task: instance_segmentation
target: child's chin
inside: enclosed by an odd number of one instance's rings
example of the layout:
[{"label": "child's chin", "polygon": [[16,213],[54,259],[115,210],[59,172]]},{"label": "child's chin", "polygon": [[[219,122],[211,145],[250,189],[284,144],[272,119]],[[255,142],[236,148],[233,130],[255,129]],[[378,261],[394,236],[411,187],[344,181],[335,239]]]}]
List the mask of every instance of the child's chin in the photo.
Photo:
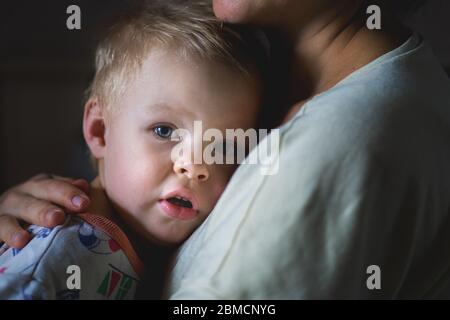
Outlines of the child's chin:
[{"label": "child's chin", "polygon": [[171,230],[171,232],[160,234],[157,236],[157,240],[161,245],[170,246],[177,246],[183,243],[192,233],[193,232],[189,232],[181,231],[177,232],[177,230]]}]

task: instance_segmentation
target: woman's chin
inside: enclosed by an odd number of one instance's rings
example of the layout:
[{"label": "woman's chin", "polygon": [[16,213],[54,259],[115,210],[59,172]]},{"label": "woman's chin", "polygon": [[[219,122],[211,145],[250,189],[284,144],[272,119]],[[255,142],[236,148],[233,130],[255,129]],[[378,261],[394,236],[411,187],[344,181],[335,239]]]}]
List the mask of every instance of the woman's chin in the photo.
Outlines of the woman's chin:
[{"label": "woman's chin", "polygon": [[248,0],[213,0],[213,9],[215,14],[218,19],[224,21],[232,23],[243,23],[247,22],[249,5]]}]

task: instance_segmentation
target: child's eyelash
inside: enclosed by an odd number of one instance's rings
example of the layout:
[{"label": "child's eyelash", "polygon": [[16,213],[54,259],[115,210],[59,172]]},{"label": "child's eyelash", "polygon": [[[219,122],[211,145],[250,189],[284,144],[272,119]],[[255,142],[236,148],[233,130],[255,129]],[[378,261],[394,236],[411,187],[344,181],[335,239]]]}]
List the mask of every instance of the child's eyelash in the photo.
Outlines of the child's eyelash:
[{"label": "child's eyelash", "polygon": [[159,139],[164,140],[172,140],[173,133],[174,133],[177,128],[174,125],[166,123],[160,123],[153,125],[150,129],[155,136]]}]

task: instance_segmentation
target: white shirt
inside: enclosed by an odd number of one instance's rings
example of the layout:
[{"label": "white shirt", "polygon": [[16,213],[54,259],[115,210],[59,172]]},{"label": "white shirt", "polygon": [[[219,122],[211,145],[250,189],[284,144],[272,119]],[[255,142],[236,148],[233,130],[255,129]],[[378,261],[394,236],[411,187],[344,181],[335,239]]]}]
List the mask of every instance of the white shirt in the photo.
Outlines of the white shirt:
[{"label": "white shirt", "polygon": [[[240,166],[212,214],[181,248],[175,263],[168,291],[172,299],[244,299],[405,298],[450,297],[450,82],[429,48],[418,36],[413,36],[402,46],[382,56],[349,76],[334,87],[310,100],[293,119],[281,127],[279,174],[263,176],[255,166]],[[367,282],[381,286],[370,291]],[[373,265],[378,266],[380,272],[368,270]]]}]

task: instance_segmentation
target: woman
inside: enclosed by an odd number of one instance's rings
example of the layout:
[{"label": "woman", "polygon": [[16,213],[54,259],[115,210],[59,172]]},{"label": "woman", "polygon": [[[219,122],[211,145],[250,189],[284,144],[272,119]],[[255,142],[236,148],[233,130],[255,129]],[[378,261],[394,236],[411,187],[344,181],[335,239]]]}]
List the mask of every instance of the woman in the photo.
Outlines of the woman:
[{"label": "woman", "polygon": [[[366,26],[366,2],[362,0],[331,1],[327,0],[213,0],[215,14],[226,22],[254,24],[263,27],[283,41],[290,53],[289,100],[291,106],[281,130],[279,173],[271,176],[262,176],[257,168],[245,165],[239,168],[211,216],[180,250],[167,290],[172,298],[258,298],[262,299],[335,298],[404,298],[449,297],[448,266],[450,254],[442,244],[449,241],[450,189],[450,83],[429,49],[419,36],[411,34],[396,23],[388,1],[378,1],[382,14],[381,30],[369,30]],[[27,242],[27,235],[20,229],[16,218],[42,225],[52,226],[63,221],[63,214],[52,211],[57,206],[73,212],[82,211],[88,206],[86,182],[39,176],[4,193],[0,202],[0,237],[10,244],[19,247]],[[403,1],[403,5],[412,5],[414,1]]]}]

